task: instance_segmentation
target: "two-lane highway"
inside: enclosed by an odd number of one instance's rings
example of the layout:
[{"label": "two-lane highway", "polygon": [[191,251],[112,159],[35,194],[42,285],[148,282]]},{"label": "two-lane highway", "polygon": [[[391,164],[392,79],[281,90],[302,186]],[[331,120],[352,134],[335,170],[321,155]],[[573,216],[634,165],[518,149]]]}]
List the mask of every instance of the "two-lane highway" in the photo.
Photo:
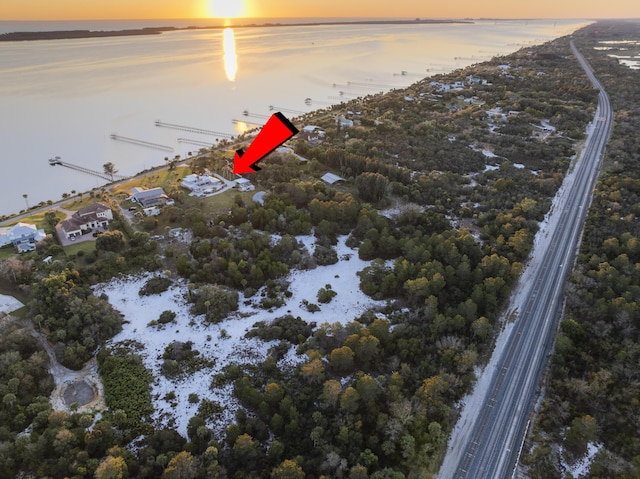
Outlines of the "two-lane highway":
[{"label": "two-lane highway", "polygon": [[539,380],[553,342],[567,273],[572,264],[599,170],[600,163],[612,127],[613,115],[609,98],[590,67],[571,42],[572,49],[593,84],[600,92],[592,132],[576,165],[571,184],[566,184],[566,194],[560,197],[555,212],[560,215],[549,235],[543,258],[539,263],[532,263],[532,279],[523,306],[495,368],[491,370],[492,377],[481,407],[475,416],[475,423],[468,429],[470,433],[449,449],[439,475],[441,479],[485,478],[494,479],[511,477],[523,443]]}]

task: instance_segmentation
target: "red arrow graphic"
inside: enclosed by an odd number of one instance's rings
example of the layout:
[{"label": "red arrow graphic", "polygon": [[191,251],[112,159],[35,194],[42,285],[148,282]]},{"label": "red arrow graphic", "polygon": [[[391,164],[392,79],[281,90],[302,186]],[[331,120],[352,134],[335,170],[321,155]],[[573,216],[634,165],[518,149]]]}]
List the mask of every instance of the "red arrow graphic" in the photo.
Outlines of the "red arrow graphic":
[{"label": "red arrow graphic", "polygon": [[245,152],[243,149],[237,150],[234,156],[233,174],[253,173],[261,169],[255,164],[261,160],[293,136],[299,132],[296,128],[282,113],[278,112],[272,115]]}]

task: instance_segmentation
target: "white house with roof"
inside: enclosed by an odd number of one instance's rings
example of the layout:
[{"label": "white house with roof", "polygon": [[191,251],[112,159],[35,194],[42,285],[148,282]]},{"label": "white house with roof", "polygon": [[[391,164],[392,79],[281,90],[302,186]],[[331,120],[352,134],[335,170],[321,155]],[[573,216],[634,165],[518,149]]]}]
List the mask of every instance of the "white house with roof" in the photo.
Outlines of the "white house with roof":
[{"label": "white house with roof", "polygon": [[113,216],[111,208],[106,204],[102,202],[96,202],[75,212],[72,217],[62,222],[61,229],[67,239],[72,237],[79,236],[92,229],[101,228],[107,229],[111,220],[113,220]]},{"label": "white house with roof", "polygon": [[495,108],[488,110],[485,112],[490,119],[507,121],[507,116],[504,112],[501,107],[495,107]]},{"label": "white house with roof", "polygon": [[343,115],[339,115],[336,119],[336,124],[342,127],[346,128],[350,128],[354,126],[354,124],[353,120],[349,119],[348,119]]},{"label": "white house with roof", "polygon": [[34,250],[36,243],[45,239],[46,235],[43,229],[39,229],[34,225],[20,222],[13,226],[9,227],[0,228],[0,247],[9,246],[7,245],[13,244],[20,253]]},{"label": "white house with roof", "polygon": [[250,191],[255,190],[255,185],[252,184],[249,179],[243,178],[239,178],[235,180],[235,187],[236,185],[239,191]]},{"label": "white house with roof", "polygon": [[312,145],[316,145],[322,142],[325,138],[325,130],[319,126],[311,125],[305,126],[300,134],[300,138],[305,140]]},{"label": "white house with roof", "polygon": [[202,175],[192,174],[183,178],[181,182],[181,186],[191,191],[195,194],[210,194],[216,191],[223,189],[225,185],[222,181],[217,178],[207,175]]}]

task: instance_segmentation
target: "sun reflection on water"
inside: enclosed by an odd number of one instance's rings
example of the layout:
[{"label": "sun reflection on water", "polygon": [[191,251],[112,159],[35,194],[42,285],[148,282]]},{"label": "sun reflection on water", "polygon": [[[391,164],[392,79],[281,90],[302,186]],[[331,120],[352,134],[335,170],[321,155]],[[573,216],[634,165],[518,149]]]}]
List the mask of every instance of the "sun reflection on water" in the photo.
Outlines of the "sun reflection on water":
[{"label": "sun reflection on water", "polygon": [[242,121],[236,121],[235,123],[235,127],[236,131],[238,134],[242,134],[250,130],[252,128],[246,122]]},{"label": "sun reflection on water", "polygon": [[234,33],[232,28],[226,27],[223,32],[223,43],[224,67],[226,76],[229,81],[235,81],[238,68],[236,49]]}]

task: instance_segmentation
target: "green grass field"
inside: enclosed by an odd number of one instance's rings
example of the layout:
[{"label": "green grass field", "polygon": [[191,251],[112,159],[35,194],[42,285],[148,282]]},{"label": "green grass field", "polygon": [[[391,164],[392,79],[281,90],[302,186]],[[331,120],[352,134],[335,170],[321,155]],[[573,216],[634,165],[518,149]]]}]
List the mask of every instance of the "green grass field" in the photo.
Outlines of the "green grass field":
[{"label": "green grass field", "polygon": [[76,211],[84,207],[89,206],[97,202],[101,201],[101,199],[94,196],[93,197],[88,194],[83,194],[83,197],[74,197],[74,199],[61,205],[64,208],[71,211]]},{"label": "green grass field", "polygon": [[78,243],[69,245],[64,247],[65,255],[70,256],[76,254],[80,251],[84,251],[86,255],[86,253],[90,253],[96,250],[96,241],[85,241]]},{"label": "green grass field", "polygon": [[11,245],[0,248],[0,260],[3,260],[13,256],[17,254],[17,252],[13,245]]},{"label": "green grass field", "polygon": [[[46,220],[45,215],[48,212],[40,212],[18,220],[13,221],[7,224],[7,226],[12,226],[20,222],[30,224],[36,225],[37,229],[44,229],[48,232],[51,232],[51,228]],[[55,214],[59,222],[66,217],[63,213],[56,211],[52,210]]]},{"label": "green grass field", "polygon": [[124,199],[130,195],[130,190],[135,187],[142,187],[146,189],[161,187],[166,191],[177,185],[178,181],[191,173],[190,167],[179,167],[173,170],[164,170],[152,173],[143,177],[137,178],[115,186],[111,190],[112,195],[119,199]]}]

